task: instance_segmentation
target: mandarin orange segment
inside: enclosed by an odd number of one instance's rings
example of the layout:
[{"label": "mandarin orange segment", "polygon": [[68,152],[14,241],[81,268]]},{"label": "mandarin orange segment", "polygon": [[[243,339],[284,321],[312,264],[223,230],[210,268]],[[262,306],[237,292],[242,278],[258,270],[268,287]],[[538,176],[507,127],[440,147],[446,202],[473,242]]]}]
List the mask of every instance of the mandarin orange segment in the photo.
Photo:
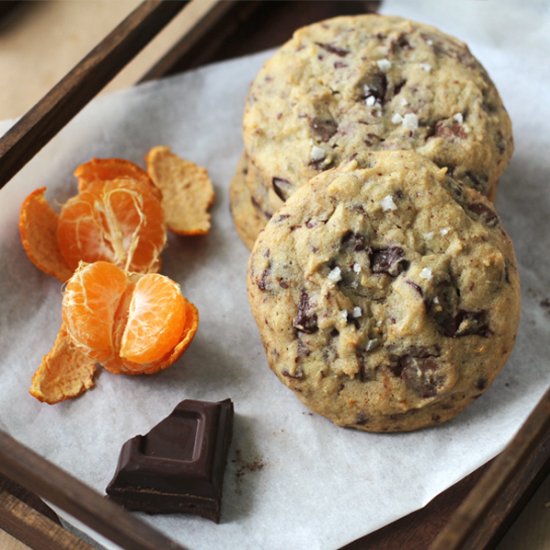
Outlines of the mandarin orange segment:
[{"label": "mandarin orange segment", "polygon": [[183,235],[202,235],[208,233],[211,224],[209,210],[215,198],[214,188],[209,178],[207,170],[174,154],[168,147],[158,146],[151,149],[146,157],[147,170],[154,183],[162,192],[162,203],[168,228],[175,233]]},{"label": "mandarin orange segment", "polygon": [[165,369],[177,361],[186,350],[192,341],[198,329],[199,317],[197,308],[190,302],[184,298],[185,314],[185,324],[179,341],[175,347],[163,358],[147,364],[139,364],[126,360],[119,362],[117,366],[118,372],[122,372],[129,375],[145,374],[150,375]]},{"label": "mandarin orange segment", "polygon": [[48,203],[45,198],[46,187],[42,187],[31,193],[24,201],[20,212],[19,225],[20,235],[23,247],[29,259],[35,266],[46,274],[51,275],[64,282],[71,276],[72,271],[65,263],[58,247],[56,234],[58,222],[58,215]]},{"label": "mandarin orange segment", "polygon": [[62,316],[74,344],[86,352],[88,356],[100,362],[106,361],[114,354],[113,335],[115,315],[128,285],[127,275],[124,271],[111,263],[100,261],[92,264],[81,264],[68,282],[63,296],[62,307]]},{"label": "mandarin orange segment", "polygon": [[29,391],[32,396],[41,401],[52,404],[78,396],[94,386],[94,376],[96,369],[96,363],[78,348],[73,343],[67,332],[64,324],[62,324],[54,344],[49,353],[44,356],[41,364],[33,376],[31,387]]},{"label": "mandarin orange segment", "polygon": [[179,342],[185,323],[185,308],[184,299],[177,284],[168,278],[158,274],[149,274],[141,277],[134,287],[128,313],[128,317],[122,338],[119,354],[121,358],[141,364],[155,361],[160,359],[170,352]]},{"label": "mandarin orange segment", "polygon": [[154,185],[146,171],[136,164],[130,161],[119,158],[94,158],[89,161],[78,166],[74,172],[78,182],[79,192],[90,191],[95,192],[95,190],[107,181],[123,178],[127,178],[139,181],[150,186],[154,193],[160,198],[160,193]]},{"label": "mandarin orange segment", "polygon": [[127,270],[139,272],[157,271],[159,264],[159,256],[166,243],[166,235],[162,205],[147,183],[126,178],[104,182],[101,186],[91,186],[89,191],[84,191],[68,200],[62,207],[57,226],[57,240],[59,249],[65,262],[70,268],[75,269],[80,261],[91,262],[102,260],[109,261]]}]

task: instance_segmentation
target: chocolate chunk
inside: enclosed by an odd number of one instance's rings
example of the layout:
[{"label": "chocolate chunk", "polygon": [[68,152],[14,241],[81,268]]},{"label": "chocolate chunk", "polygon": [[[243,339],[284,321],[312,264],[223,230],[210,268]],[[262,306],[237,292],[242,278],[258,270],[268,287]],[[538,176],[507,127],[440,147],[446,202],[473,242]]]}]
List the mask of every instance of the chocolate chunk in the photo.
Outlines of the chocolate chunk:
[{"label": "chocolate chunk", "polygon": [[466,178],[470,181],[472,186],[477,190],[486,195],[487,189],[487,176],[477,175],[471,171],[466,171],[465,174]]},{"label": "chocolate chunk", "polygon": [[497,214],[489,207],[482,203],[467,204],[467,210],[475,215],[475,217],[490,227],[495,227],[499,224],[499,220]]},{"label": "chocolate chunk", "polygon": [[340,57],[344,57],[348,55],[350,53],[349,50],[348,50],[341,48],[329,43],[324,43],[316,42],[316,45],[328,52],[336,55]]},{"label": "chocolate chunk", "polygon": [[441,355],[441,349],[438,345],[429,347],[421,346],[411,346],[405,350],[402,355],[390,355],[390,363],[389,367],[393,375],[401,378],[409,388],[423,398],[434,397],[445,381],[445,377],[439,372],[439,364],[435,359]]},{"label": "chocolate chunk", "polygon": [[145,436],[139,435],[127,441],[122,447],[115,475],[106,490],[109,497],[130,510],[142,511],[152,514],[175,513],[186,513],[198,515],[219,523],[220,517],[224,471],[232,434],[233,414],[233,403],[229,398],[219,402],[185,400],[178,404],[172,413],[157,425]]},{"label": "chocolate chunk", "polygon": [[282,201],[286,201],[292,192],[293,184],[289,181],[283,178],[277,177],[272,177],[272,186],[274,190],[277,195]]},{"label": "chocolate chunk", "polygon": [[363,88],[361,97],[362,101],[374,96],[376,102],[383,104],[385,103],[388,86],[388,81],[386,75],[382,71],[369,76],[371,77],[363,83]]},{"label": "chocolate chunk", "polygon": [[296,316],[293,321],[293,327],[302,332],[310,334],[316,332],[318,329],[317,318],[317,314],[312,312],[312,306],[309,300],[309,296],[305,289],[302,289],[298,306],[298,311]]},{"label": "chocolate chunk", "polygon": [[366,249],[366,239],[364,235],[349,230],[344,233],[341,239],[342,248],[346,248],[358,252]]},{"label": "chocolate chunk", "polygon": [[337,124],[334,120],[329,118],[325,118],[315,117],[310,121],[310,126],[314,134],[323,142],[329,141],[332,136],[337,132]]},{"label": "chocolate chunk", "polygon": [[402,272],[407,270],[409,266],[409,262],[404,257],[404,252],[402,248],[395,246],[385,248],[372,250],[370,256],[370,265],[373,273],[385,273],[393,277],[397,276]]},{"label": "chocolate chunk", "polygon": [[266,291],[267,287],[267,279],[271,273],[271,267],[269,266],[268,268],[264,269],[260,278],[256,278],[256,283],[258,287],[262,292]]},{"label": "chocolate chunk", "polygon": [[421,397],[426,398],[433,397],[437,394],[439,389],[443,384],[445,380],[444,376],[438,373],[439,365],[432,357],[420,358],[409,356],[400,358],[401,371],[400,376],[407,386]]},{"label": "chocolate chunk", "polygon": [[423,289],[417,284],[415,282],[408,279],[404,282],[413,288],[422,298],[423,296]]},{"label": "chocolate chunk", "polygon": [[486,310],[474,311],[469,311],[459,310],[455,318],[455,322],[456,330],[453,336],[455,337],[459,337],[471,335],[476,335],[484,337],[489,337],[492,333],[488,325],[487,312]]},{"label": "chocolate chunk", "polygon": [[436,294],[432,299],[424,300],[428,313],[436,324],[439,330],[444,336],[451,337],[460,337],[472,335],[487,337],[492,334],[488,321],[488,313],[486,310],[472,311],[467,311],[459,307],[460,303],[460,294],[458,288],[448,281],[442,281],[437,285]]}]

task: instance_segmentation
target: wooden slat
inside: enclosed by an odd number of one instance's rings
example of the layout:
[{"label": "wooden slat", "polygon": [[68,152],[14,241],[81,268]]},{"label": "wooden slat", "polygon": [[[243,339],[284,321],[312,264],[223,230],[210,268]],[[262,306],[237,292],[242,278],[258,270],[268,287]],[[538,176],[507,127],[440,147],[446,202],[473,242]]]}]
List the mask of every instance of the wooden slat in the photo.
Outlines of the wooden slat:
[{"label": "wooden slat", "polygon": [[0,430],[0,473],[59,507],[97,532],[125,548],[131,548],[136,550],[181,549],[182,547],[162,534],[134,517],[119,506],[111,502],[69,474],[48,461],[4,432]]},{"label": "wooden slat", "polygon": [[31,548],[40,548],[40,550],[94,550],[91,546],[72,534],[63,529],[60,525],[43,515],[7,491],[0,491],[0,524],[3,530]]},{"label": "wooden slat", "polygon": [[429,550],[447,550],[477,548],[485,548],[497,542],[517,509],[524,505],[524,501],[549,472],[550,464],[550,391],[549,389],[517,434],[503,452],[496,458],[487,472],[476,485],[431,546]]},{"label": "wooden slat", "polygon": [[70,120],[177,14],[188,1],[175,1],[146,0],[121,23],[25,115],[0,140],[0,188],[4,185]]}]

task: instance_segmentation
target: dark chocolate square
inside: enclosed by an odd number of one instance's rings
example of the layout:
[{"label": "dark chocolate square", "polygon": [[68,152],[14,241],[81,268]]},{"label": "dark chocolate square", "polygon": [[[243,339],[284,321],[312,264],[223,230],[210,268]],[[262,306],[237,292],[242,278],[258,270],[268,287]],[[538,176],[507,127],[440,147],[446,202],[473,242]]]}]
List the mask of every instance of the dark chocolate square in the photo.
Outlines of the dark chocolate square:
[{"label": "dark chocolate square", "polygon": [[172,513],[188,513],[202,516],[218,523],[220,515],[224,472],[232,433],[233,405],[230,399],[215,403],[191,400],[183,400],[169,416],[158,424],[145,436],[137,436],[127,441],[122,447],[115,475],[106,490],[109,497],[130,510],[140,510],[151,514]]}]

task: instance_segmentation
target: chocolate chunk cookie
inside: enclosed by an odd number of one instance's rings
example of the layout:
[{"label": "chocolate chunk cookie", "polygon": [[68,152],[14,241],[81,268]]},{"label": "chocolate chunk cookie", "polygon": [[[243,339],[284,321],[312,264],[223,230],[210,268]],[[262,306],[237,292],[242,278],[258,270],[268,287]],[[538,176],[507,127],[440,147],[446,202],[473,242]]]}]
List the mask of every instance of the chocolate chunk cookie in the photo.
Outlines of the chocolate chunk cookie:
[{"label": "chocolate chunk cookie", "polygon": [[248,274],[249,299],[271,369],[308,407],[339,425],[370,431],[409,431],[449,420],[489,387],[513,348],[519,317],[519,281],[513,247],[488,199],[424,157],[411,151],[369,153],[360,169],[355,162],[323,173],[296,190],[258,236],[250,258]]},{"label": "chocolate chunk cookie", "polygon": [[263,212],[261,208],[254,198],[245,182],[249,171],[249,165],[248,160],[244,154],[240,159],[234,176],[230,183],[229,193],[231,213],[234,223],[240,238],[247,247],[251,249],[259,233],[268,221],[272,214]]},{"label": "chocolate chunk cookie", "polygon": [[[249,90],[243,123],[245,151],[258,172],[253,180],[248,181],[251,192],[264,210],[275,211],[296,189],[318,173],[354,159],[361,163],[370,150],[415,150],[444,168],[456,178],[490,198],[494,197],[498,180],[509,161],[513,148],[511,123],[497,91],[485,70],[462,42],[431,27],[396,17],[365,15],[330,19],[301,29],[262,67]],[[263,195],[257,189],[265,187]]]}]

